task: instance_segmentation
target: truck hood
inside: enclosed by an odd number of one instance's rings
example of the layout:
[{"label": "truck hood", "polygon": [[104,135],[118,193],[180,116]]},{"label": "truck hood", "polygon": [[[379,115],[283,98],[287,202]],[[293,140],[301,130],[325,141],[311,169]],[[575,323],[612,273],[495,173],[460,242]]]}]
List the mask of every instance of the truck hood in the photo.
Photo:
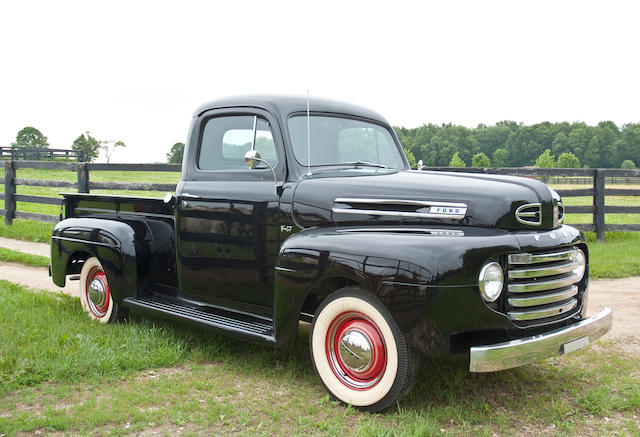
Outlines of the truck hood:
[{"label": "truck hood", "polygon": [[300,180],[295,187],[292,209],[294,219],[299,226],[306,227],[334,224],[424,224],[493,227],[507,229],[552,229],[558,226],[558,196],[544,184],[536,180],[527,178],[467,173],[419,171],[403,171],[369,168],[350,168],[321,171]]}]

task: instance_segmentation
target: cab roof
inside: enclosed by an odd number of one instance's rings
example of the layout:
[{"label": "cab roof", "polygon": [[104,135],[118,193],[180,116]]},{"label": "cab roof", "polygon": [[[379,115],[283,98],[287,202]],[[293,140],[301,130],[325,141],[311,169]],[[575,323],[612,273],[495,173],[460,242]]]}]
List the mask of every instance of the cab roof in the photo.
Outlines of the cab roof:
[{"label": "cab roof", "polygon": [[[283,119],[287,118],[290,114],[295,113],[306,112],[307,108],[307,96],[262,95],[248,95],[232,96],[216,99],[208,102],[200,106],[194,113],[194,118],[209,110],[215,109],[235,107],[253,107],[263,109],[268,111]],[[389,124],[380,114],[366,108],[356,105],[335,100],[311,97],[309,100],[309,108],[312,113],[317,112],[341,114],[351,115],[379,121]]]}]

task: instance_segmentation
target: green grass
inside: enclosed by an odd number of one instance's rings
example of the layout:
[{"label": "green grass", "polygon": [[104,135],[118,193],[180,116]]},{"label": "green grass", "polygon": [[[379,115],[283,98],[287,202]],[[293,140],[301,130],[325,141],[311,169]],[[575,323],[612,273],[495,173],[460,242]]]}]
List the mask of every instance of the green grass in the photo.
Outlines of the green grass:
[{"label": "green grass", "polygon": [[301,338],[293,352],[283,352],[221,337],[213,333],[158,319],[134,317],[131,322],[107,326],[91,321],[80,309],[79,300],[63,295],[31,292],[6,282],[0,282],[0,434],[36,433],[97,434],[196,434],[291,435],[441,435],[546,434],[582,435],[637,434],[640,411],[640,360],[609,343],[541,363],[492,374],[469,374],[464,361],[422,360],[422,369],[412,393],[401,404],[382,414],[361,413],[330,400],[313,371],[308,354],[307,331],[301,328]]},{"label": "green grass", "polygon": [[586,233],[589,244],[590,260],[590,270],[591,278],[617,278],[633,276],[640,276],[640,232],[605,232],[606,243],[602,243],[596,240],[594,233]]},{"label": "green grass", "polygon": [[49,263],[49,258],[41,256],[28,254],[0,247],[0,261],[21,263],[25,265],[37,267],[48,267]]},{"label": "green grass", "polygon": [[3,218],[0,218],[0,237],[11,238],[18,240],[31,241],[36,242],[49,243],[50,241],[54,225],[50,223],[41,222],[21,219],[14,219],[13,224],[9,226],[5,224]]},{"label": "green grass", "polygon": [[[605,214],[605,224],[640,224],[640,214],[634,213],[626,214],[614,213]],[[634,196],[607,196],[605,199],[606,206],[640,206],[640,197]],[[593,214],[572,214],[565,215],[565,223],[570,224],[588,224],[593,223]],[[567,206],[589,206],[593,205],[593,198],[588,196],[581,196],[577,197],[563,197],[563,203]],[[568,190],[572,189],[593,188],[589,185],[555,185],[551,187],[557,190],[562,189]],[[639,185],[607,185],[608,188],[640,189]]]}]

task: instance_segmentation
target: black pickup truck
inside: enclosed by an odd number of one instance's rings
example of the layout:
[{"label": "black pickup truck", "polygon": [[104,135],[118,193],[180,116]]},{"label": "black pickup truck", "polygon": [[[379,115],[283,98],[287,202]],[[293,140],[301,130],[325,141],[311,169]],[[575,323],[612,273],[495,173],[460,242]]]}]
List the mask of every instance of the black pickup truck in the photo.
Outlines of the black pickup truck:
[{"label": "black pickup truck", "polygon": [[393,404],[410,389],[422,355],[457,356],[468,358],[470,372],[493,372],[581,349],[610,330],[613,317],[610,308],[586,319],[589,254],[583,233],[564,224],[561,198],[544,184],[533,179],[460,173],[412,171],[392,127],[380,115],[364,108],[328,100],[270,96],[247,96],[215,100],[200,107],[193,116],[177,191],[163,199],[65,193],[65,219],[56,225],[52,235],[51,272],[54,283],[63,287],[67,275],[79,275],[81,303],[90,316],[102,322],[114,322],[133,310],[162,315],[279,348],[290,348],[296,343],[299,321],[311,322],[310,347],[313,365],[327,390],[338,399],[364,410],[379,411]]}]

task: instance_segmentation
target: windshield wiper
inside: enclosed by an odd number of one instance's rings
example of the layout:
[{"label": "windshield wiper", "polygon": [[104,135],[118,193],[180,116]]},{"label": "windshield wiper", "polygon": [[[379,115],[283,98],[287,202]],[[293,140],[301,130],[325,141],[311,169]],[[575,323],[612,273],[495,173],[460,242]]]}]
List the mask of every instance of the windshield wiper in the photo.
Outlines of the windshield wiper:
[{"label": "windshield wiper", "polygon": [[388,167],[382,164],[375,163],[366,161],[362,161],[358,160],[359,161],[356,161],[341,163],[341,165],[345,165],[356,166],[356,167],[361,166],[371,167],[384,168],[388,168]]}]

